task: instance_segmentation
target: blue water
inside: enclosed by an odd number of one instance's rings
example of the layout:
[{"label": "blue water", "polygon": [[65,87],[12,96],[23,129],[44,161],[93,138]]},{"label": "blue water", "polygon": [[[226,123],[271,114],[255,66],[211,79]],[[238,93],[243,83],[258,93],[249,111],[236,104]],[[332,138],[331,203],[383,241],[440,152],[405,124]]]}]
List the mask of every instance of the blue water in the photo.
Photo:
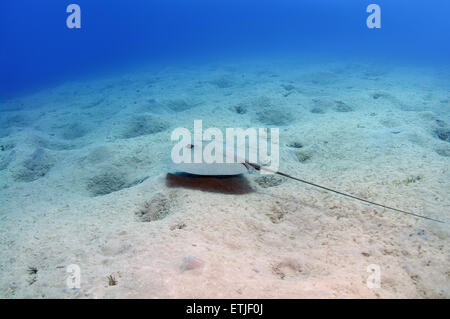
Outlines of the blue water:
[{"label": "blue water", "polygon": [[396,64],[401,63],[447,65],[450,61],[450,21],[448,17],[450,2],[441,0],[378,0],[374,2],[381,6],[382,29],[368,29],[366,25],[366,6],[374,1],[349,0],[345,1],[327,0],[174,0],[155,1],[151,0],[115,1],[97,0],[74,0],[81,8],[82,29],[68,29],[65,23],[67,2],[56,0],[4,0],[0,4],[0,96],[4,97],[62,82],[66,80],[144,63],[169,65],[183,62],[220,61],[225,58],[260,57],[306,54],[325,59],[375,59]]},{"label": "blue water", "polygon": [[[0,0],[0,298],[341,298],[450,298],[448,273],[450,206],[450,0]],[[201,119],[205,139],[206,128],[216,128],[225,137],[227,128],[279,128],[279,139],[270,133],[270,159],[280,164],[274,168],[259,160],[246,165],[172,166],[177,127],[199,137],[192,127]],[[366,7],[373,1],[381,7],[381,29],[368,29]],[[66,8],[72,1],[81,7],[81,29],[68,29]],[[381,266],[382,290],[366,287],[372,266]],[[81,267],[81,289],[72,289],[69,282],[72,266]],[[119,280],[112,289],[108,277]],[[187,150],[201,150],[194,142]],[[258,174],[277,171],[279,175]],[[213,176],[192,176],[184,173]]]}]

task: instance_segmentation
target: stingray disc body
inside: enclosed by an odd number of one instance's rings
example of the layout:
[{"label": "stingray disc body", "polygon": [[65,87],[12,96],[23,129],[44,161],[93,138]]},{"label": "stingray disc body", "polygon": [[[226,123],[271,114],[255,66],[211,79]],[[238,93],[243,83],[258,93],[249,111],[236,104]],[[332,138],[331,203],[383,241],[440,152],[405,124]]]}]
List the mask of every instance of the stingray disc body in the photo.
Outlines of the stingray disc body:
[{"label": "stingray disc body", "polygon": [[[238,175],[243,174],[248,172],[248,168],[244,163],[246,159],[241,159],[238,161],[236,156],[236,163],[225,163],[225,154],[230,150],[226,146],[222,144],[222,153],[220,154],[223,159],[221,163],[209,163],[205,162],[195,163],[175,163],[171,160],[169,167],[177,172],[182,172],[196,175],[209,176],[217,176]],[[203,141],[202,145],[190,144],[183,150],[190,152],[191,158],[193,158],[193,153],[195,148],[202,148],[202,153],[206,146],[212,143],[218,143],[213,141],[211,142],[207,141]],[[235,154],[236,154],[236,147],[234,150]]]},{"label": "stingray disc body", "polygon": [[171,168],[178,172],[182,172],[196,175],[211,176],[215,176],[238,175],[247,173],[247,169],[245,165],[241,163],[231,164],[225,163],[213,163],[209,164],[205,163],[182,163],[178,164],[172,163]]}]

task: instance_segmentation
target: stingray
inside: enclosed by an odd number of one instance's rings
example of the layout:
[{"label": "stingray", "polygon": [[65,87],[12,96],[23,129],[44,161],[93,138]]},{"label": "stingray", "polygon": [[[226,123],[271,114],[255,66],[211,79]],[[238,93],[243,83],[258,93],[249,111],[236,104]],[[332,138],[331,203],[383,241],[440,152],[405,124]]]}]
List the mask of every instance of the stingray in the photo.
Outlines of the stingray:
[{"label": "stingray", "polygon": [[[317,188],[368,204],[415,217],[441,223],[446,223],[440,220],[410,212],[399,209],[371,201],[337,190],[308,181],[277,170],[273,170],[262,165],[248,160],[248,152],[247,150],[245,158],[236,157],[237,161],[234,163],[226,163],[225,158],[226,152],[230,150],[223,143],[223,163],[207,163],[203,162],[199,163],[177,163],[171,162],[170,167],[176,171],[194,175],[209,176],[224,176],[239,175],[256,171],[265,171],[272,174],[276,174]],[[202,145],[196,144],[189,144],[185,147],[185,151],[190,152],[190,157],[194,159],[193,154],[196,148],[202,148],[202,153],[207,145],[215,142],[203,141]],[[234,148],[236,154],[237,147]]]}]

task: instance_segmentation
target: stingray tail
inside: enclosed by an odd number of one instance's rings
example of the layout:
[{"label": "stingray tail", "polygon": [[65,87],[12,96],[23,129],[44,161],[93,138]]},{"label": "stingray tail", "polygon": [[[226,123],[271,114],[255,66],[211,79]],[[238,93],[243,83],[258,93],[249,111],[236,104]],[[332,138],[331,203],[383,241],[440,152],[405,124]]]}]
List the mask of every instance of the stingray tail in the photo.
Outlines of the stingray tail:
[{"label": "stingray tail", "polygon": [[446,223],[440,220],[425,216],[402,210],[374,202],[349,194],[345,193],[323,186],[289,175],[281,172],[272,170],[257,164],[245,162],[246,168],[250,167],[258,171],[263,170],[285,177],[298,181],[305,184],[331,192],[338,194],[342,196],[354,199],[363,202],[376,206],[416,217],[432,221],[442,223]]}]

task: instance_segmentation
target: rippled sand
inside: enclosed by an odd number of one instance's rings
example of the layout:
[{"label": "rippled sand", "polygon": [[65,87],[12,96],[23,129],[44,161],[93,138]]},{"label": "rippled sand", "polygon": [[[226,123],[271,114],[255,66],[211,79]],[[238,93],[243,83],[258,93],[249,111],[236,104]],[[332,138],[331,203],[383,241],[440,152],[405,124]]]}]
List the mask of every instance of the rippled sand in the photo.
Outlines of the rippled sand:
[{"label": "rippled sand", "polygon": [[[48,90],[2,102],[0,116],[0,296],[4,298],[192,298],[331,298],[450,298],[449,257],[450,169],[450,75],[443,70],[413,69],[361,63],[304,63],[300,61],[279,65],[272,61],[242,61],[220,65],[199,65],[173,68],[155,67],[65,84]],[[445,221],[441,224],[369,206],[289,180],[255,174],[228,178],[195,178],[170,174],[167,165],[171,147],[170,134],[175,127],[192,128],[194,119],[202,119],[204,127],[280,127],[280,171],[370,200]],[[81,289],[67,289],[67,265],[77,264],[81,271]],[[381,288],[368,289],[369,265],[378,265],[381,273]],[[117,285],[109,286],[109,275],[115,279]]]}]

